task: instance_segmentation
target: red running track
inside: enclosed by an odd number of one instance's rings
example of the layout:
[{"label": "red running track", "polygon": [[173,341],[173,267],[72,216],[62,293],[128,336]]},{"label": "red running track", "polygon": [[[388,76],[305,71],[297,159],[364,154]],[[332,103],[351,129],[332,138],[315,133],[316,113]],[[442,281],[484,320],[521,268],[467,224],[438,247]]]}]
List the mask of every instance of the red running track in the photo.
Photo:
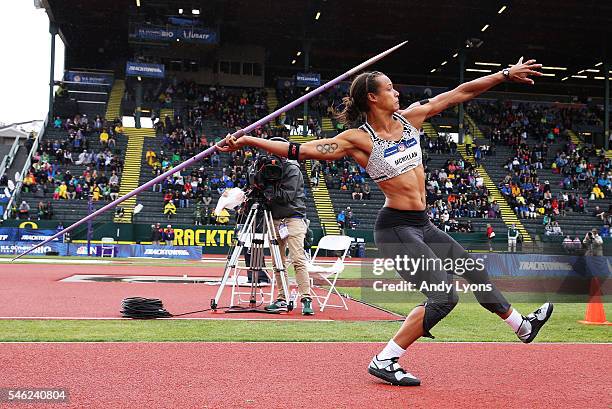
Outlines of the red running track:
[{"label": "red running track", "polygon": [[[221,276],[224,270],[220,267],[195,266],[191,267],[117,265],[4,264],[0,266],[0,298],[11,302],[0,303],[0,318],[121,318],[120,311],[122,299],[135,296],[161,299],[166,309],[175,314],[209,308],[211,300],[219,287],[203,284],[100,282],[62,282],[58,280],[77,274],[124,275],[161,275],[182,277],[184,273],[191,277]],[[359,321],[376,320],[397,320],[403,317],[347,299],[348,311],[341,308],[327,308],[321,313],[315,302],[316,314],[310,317],[303,317],[297,309],[288,314],[243,313],[239,314],[215,314],[208,312],[189,315],[185,318],[242,319],[270,319],[341,320]],[[229,285],[220,301],[220,306],[229,306],[230,290]],[[340,301],[333,296],[331,302],[338,305]],[[318,294],[322,295],[323,291],[319,289]],[[249,290],[243,286],[242,291]]]},{"label": "red running track", "polygon": [[[383,384],[365,372],[369,360],[383,344],[363,343],[7,343],[0,345],[0,387],[65,387],[70,391],[70,404],[56,407],[87,408],[314,408],[471,408],[608,408],[612,406],[612,345],[566,344],[416,343],[402,360],[403,365],[422,380],[422,387],[403,388]],[[30,407],[26,405],[10,405],[5,407]],[[31,407],[55,407],[37,404]]]}]

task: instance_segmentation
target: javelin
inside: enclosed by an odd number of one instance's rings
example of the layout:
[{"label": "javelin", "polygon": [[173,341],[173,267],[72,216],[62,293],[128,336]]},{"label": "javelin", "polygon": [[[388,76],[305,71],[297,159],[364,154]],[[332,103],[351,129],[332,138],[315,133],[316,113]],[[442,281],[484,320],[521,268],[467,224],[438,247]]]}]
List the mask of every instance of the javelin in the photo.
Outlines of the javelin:
[{"label": "javelin", "polygon": [[[36,249],[72,230],[84,223],[113,208],[124,201],[141,192],[179,171],[195,163],[217,151],[217,145],[214,145],[191,158],[172,168],[126,194],[85,217],[31,248],[11,260],[12,261],[16,260]],[[394,51],[407,43],[407,41],[405,41],[371,58],[341,75],[293,101],[246,127],[237,131],[231,135],[235,138],[239,138],[245,135],[273,119],[303,103],[312,97],[319,94],[335,85],[341,81],[383,58]]]}]

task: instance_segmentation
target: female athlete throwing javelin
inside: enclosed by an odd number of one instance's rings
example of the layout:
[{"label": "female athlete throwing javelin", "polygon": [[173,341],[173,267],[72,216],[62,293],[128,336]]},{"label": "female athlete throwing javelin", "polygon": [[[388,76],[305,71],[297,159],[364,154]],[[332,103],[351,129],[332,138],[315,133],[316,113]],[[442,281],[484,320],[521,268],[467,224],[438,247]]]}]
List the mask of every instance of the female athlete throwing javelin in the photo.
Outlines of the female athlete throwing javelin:
[{"label": "female athlete throwing javelin", "polygon": [[[523,61],[522,56],[518,63],[508,69],[470,81],[431,99],[414,103],[404,110],[399,107],[398,93],[387,76],[379,72],[362,73],[352,81],[348,97],[344,97],[344,110],[338,114],[339,120],[348,125],[360,124],[329,139],[323,139],[301,144],[272,141],[246,136],[237,139],[229,135],[225,138],[226,145],[217,147],[223,152],[235,151],[246,145],[263,149],[273,154],[295,159],[335,160],[349,155],[362,166],[385,194],[386,200],[376,219],[374,235],[378,249],[385,258],[419,258],[434,261],[420,264],[427,267],[409,271],[396,266],[398,273],[407,281],[417,285],[426,296],[426,301],[412,310],[399,330],[378,355],[373,358],[368,368],[369,373],[392,384],[406,386],[420,385],[420,380],[403,369],[397,362],[410,345],[421,336],[432,337],[430,330],[454,308],[458,301],[457,291],[452,284],[452,271],[448,271],[435,261],[469,259],[469,254],[457,242],[430,222],[426,214],[425,176],[418,131],[424,120],[458,104],[469,100],[505,81],[527,84],[535,83],[530,77],[542,75],[535,60]],[[525,317],[512,307],[490,280],[487,272],[483,265],[461,274],[471,284],[479,284],[482,291],[473,291],[482,307],[496,314],[512,328],[522,342],[530,343],[553,312],[553,305],[547,302],[534,312]]]}]

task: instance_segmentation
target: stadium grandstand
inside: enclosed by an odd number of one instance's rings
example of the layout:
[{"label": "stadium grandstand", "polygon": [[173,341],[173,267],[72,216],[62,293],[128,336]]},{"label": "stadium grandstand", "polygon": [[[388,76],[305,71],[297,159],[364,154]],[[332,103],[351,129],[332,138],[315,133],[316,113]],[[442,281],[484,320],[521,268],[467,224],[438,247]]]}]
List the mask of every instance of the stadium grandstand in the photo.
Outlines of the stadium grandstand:
[{"label": "stadium grandstand", "polygon": [[[90,28],[86,35],[74,27],[73,20],[81,17],[81,2],[45,2],[52,27],[69,46],[64,81],[55,85],[50,114],[43,132],[20,151],[22,168],[9,202],[4,204],[4,219],[43,220],[48,228],[60,222],[64,227],[219,141],[226,134],[241,128],[310,90],[387,41],[382,36],[354,45],[332,34],[331,24],[356,29],[348,21],[366,21],[365,5],[345,14],[333,4],[286,2],[287,13],[311,14],[325,6],[328,10],[318,19],[311,19],[300,30],[282,20],[283,37],[265,23],[271,2],[255,7],[252,2],[213,2],[184,9],[169,1],[153,1],[140,5],[126,1],[120,4],[127,12],[113,15],[111,27],[106,26],[104,1],[87,6],[93,11],[81,25]],[[487,224],[496,231],[496,250],[504,250],[507,227],[517,224],[525,251],[561,251],[558,245],[566,235],[582,237],[595,227],[607,238],[612,214],[608,106],[603,94],[609,81],[595,42],[568,59],[555,55],[552,44],[563,44],[563,34],[553,36],[542,29],[526,40],[513,37],[506,20],[521,21],[521,28],[538,17],[514,7],[501,13],[472,2],[465,10],[489,10],[495,25],[482,30],[470,30],[449,20],[436,35],[442,37],[433,50],[415,38],[409,42],[410,64],[393,55],[376,66],[396,78],[402,106],[446,91],[451,85],[510,64],[517,55],[537,48],[537,59],[545,62],[543,77],[527,92],[509,84],[482,95],[479,99],[434,117],[420,130],[426,165],[428,213],[435,224],[475,249],[485,249]],[[216,154],[149,189],[96,220],[92,238],[98,240],[119,224],[117,240],[148,242],[147,225],[170,222],[180,226],[233,225],[235,216],[219,221],[213,207],[226,188],[248,186],[248,168],[258,152],[243,154]],[[372,227],[385,198],[360,165],[345,159],[333,162],[301,162],[305,178],[308,213],[317,238],[326,234],[343,232],[373,245]],[[260,137],[282,136],[298,142],[335,135],[344,129],[334,116],[349,89],[346,81],[257,130]],[[396,21],[386,31],[400,35],[403,25]],[[314,74],[303,83],[295,79],[303,72]],[[75,231],[75,238],[84,239],[85,229]],[[428,31],[426,22],[410,29]],[[1,182],[8,184],[10,172],[4,172]],[[564,6],[569,10],[579,5],[570,2]],[[546,43],[547,49],[531,46]],[[266,45],[275,42],[274,52]]]}]

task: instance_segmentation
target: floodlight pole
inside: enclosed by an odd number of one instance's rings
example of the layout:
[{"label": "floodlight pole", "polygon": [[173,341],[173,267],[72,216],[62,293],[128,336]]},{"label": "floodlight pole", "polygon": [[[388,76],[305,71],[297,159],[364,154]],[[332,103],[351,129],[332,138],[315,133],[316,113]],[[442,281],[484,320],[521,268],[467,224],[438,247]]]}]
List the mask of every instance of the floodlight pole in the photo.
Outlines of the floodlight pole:
[{"label": "floodlight pole", "polygon": [[140,129],[141,127],[142,108],[143,102],[143,87],[141,79],[139,77],[136,83],[135,88],[135,105],[136,105],[134,113],[135,124],[135,128]]},{"label": "floodlight pole", "polygon": [[604,140],[604,145],[606,152],[609,148],[610,128],[610,68],[610,64],[606,55],[606,60],[603,66],[604,76]]},{"label": "floodlight pole", "polygon": [[[309,63],[310,41],[305,39],[303,40],[304,64],[304,73],[309,73]],[[308,133],[308,121],[309,105],[308,101],[304,103],[303,124],[303,136],[306,137]]]},{"label": "floodlight pole", "polygon": [[[87,256],[91,258],[91,241],[93,234],[93,226],[92,224],[93,222],[91,218],[87,223]],[[93,197],[91,193],[90,192],[88,199],[88,212],[89,214],[93,213]]]},{"label": "floodlight pole", "polygon": [[53,119],[54,103],[53,99],[54,95],[54,76],[55,54],[55,40],[58,33],[58,27],[54,22],[50,21],[49,24],[49,32],[51,35],[51,44],[50,67],[49,92],[49,107],[48,113],[49,123],[51,123]]},{"label": "floodlight pole", "polygon": [[[461,102],[458,107],[458,144],[464,144],[464,137],[465,133],[464,126],[464,106]],[[464,80],[465,62],[466,57],[464,48],[460,46],[459,55],[459,85],[463,84]]]}]

